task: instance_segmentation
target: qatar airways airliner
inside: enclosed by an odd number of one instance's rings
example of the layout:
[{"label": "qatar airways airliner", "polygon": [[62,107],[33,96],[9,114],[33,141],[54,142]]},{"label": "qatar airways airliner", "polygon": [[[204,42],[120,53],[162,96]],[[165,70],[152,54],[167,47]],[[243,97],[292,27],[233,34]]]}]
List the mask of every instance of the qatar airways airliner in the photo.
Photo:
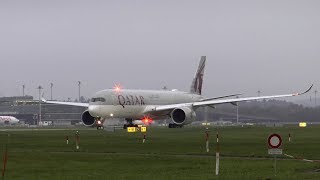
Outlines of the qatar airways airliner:
[{"label": "qatar airways airliner", "polygon": [[240,98],[235,98],[238,94],[234,94],[220,97],[208,98],[201,96],[206,57],[207,56],[202,56],[196,73],[191,85],[191,88],[189,92],[183,92],[175,90],[171,91],[157,90],[142,90],[122,89],[118,87],[111,89],[106,89],[95,93],[90,102],[88,103],[63,102],[55,101],[46,101],[44,98],[42,101],[49,103],[68,105],[87,107],[88,109],[82,113],[82,121],[85,126],[97,126],[98,129],[103,127],[102,125],[104,120],[115,118],[124,118],[127,122],[124,127],[134,126],[133,120],[141,120],[147,123],[154,120],[165,119],[171,119],[173,123],[172,125],[180,126],[191,123],[192,121],[196,120],[196,115],[195,110],[200,107],[205,106],[213,107],[217,105],[227,103],[236,104],[237,102],[266,99],[298,96],[306,93],[311,90],[312,86],[309,89],[302,93],[297,93],[278,95]]}]

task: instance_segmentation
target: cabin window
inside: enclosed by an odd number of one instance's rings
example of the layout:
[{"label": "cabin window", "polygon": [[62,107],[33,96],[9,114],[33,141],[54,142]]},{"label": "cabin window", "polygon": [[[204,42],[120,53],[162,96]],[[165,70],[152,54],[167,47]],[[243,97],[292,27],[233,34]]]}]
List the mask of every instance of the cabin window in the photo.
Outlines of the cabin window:
[{"label": "cabin window", "polygon": [[97,98],[93,98],[92,97],[91,102],[105,102],[106,101],[105,98],[99,97],[95,97]]}]

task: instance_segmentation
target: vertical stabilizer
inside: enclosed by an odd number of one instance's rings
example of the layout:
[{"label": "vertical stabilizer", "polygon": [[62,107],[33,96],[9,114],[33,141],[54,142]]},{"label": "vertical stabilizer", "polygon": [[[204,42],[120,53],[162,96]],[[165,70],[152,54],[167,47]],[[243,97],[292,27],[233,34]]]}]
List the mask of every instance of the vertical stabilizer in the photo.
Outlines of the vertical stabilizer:
[{"label": "vertical stabilizer", "polygon": [[201,56],[201,60],[200,60],[198,68],[195,76],[192,82],[190,92],[193,93],[201,95],[202,91],[203,78],[205,66],[206,56]]}]

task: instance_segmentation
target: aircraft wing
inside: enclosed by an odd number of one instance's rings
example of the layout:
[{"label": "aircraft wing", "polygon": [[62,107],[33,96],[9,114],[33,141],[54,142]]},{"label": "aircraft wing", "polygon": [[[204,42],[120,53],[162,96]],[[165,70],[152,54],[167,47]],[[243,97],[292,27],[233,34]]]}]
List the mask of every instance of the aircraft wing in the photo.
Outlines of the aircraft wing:
[{"label": "aircraft wing", "polygon": [[89,107],[89,103],[83,103],[71,102],[67,102],[53,101],[48,101],[43,98],[42,99],[41,98],[42,102],[53,104],[69,105],[74,106],[85,107]]},{"label": "aircraft wing", "polygon": [[243,94],[233,94],[231,95],[222,96],[211,98],[202,99],[201,101],[215,100],[220,99],[224,99],[225,98],[239,96]]},{"label": "aircraft wing", "polygon": [[310,91],[313,86],[312,84],[305,92],[301,93],[296,93],[280,95],[263,96],[257,97],[238,98],[228,99],[216,99],[204,101],[200,101],[189,103],[184,103],[167,105],[159,106],[155,107],[155,111],[162,111],[169,110],[181,107],[189,106],[193,107],[197,107],[204,106],[222,104],[231,103],[235,103],[245,101],[257,100],[266,99],[281,98],[285,97],[289,97],[298,96],[306,93]]}]

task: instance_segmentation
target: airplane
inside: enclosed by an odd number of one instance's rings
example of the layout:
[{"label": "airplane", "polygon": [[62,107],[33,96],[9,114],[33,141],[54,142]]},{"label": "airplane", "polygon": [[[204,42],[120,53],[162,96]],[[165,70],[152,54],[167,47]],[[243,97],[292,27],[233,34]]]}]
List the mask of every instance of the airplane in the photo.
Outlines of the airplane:
[{"label": "airplane", "polygon": [[13,125],[19,123],[19,120],[16,118],[12,116],[0,116],[0,125]]},{"label": "airplane", "polygon": [[146,123],[150,123],[154,120],[166,119],[170,118],[172,122],[168,127],[180,127],[184,125],[189,124],[196,119],[196,115],[195,110],[200,107],[208,106],[214,108],[216,105],[230,103],[234,105],[238,102],[265,99],[290,97],[302,95],[310,91],[313,85],[310,86],[305,92],[279,95],[263,96],[256,97],[236,98],[235,97],[242,94],[234,94],[211,98],[206,98],[202,96],[202,88],[205,65],[206,60],[206,56],[202,56],[196,73],[191,85],[190,92],[184,92],[176,90],[169,91],[167,90],[144,90],[122,89],[118,84],[113,88],[96,92],[91,99],[89,103],[65,102],[53,101],[48,101],[42,98],[43,102],[56,104],[80,106],[89,108],[82,113],[82,121],[85,126],[95,126],[99,129],[103,129],[103,123],[106,119],[117,118],[123,118],[128,122],[123,126],[124,130],[128,127],[137,126],[132,122],[135,120],[141,120]]}]

